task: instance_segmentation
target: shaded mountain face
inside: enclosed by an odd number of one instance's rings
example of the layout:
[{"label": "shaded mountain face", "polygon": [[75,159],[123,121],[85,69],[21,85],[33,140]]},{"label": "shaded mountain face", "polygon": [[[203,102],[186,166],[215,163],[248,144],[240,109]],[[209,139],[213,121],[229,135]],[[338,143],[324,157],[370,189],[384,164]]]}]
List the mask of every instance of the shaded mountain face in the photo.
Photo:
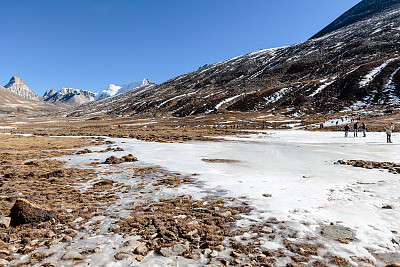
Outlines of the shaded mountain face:
[{"label": "shaded mountain face", "polygon": [[60,91],[56,92],[55,90],[51,89],[52,90],[47,90],[43,97],[45,102],[53,102],[53,103],[57,102],[75,105],[79,105],[92,101],[94,101],[96,94],[89,91],[77,89],[69,88],[62,88]]},{"label": "shaded mountain face", "polygon": [[336,30],[366,19],[368,19],[378,15],[383,12],[386,12],[391,9],[395,8],[400,4],[400,0],[364,0],[346,12],[333,22],[312,37],[313,38],[318,38],[322,36],[332,32]]},{"label": "shaded mountain face", "polygon": [[76,116],[98,112],[116,116],[130,116],[136,114],[170,113],[175,116],[184,116],[225,111],[233,111],[250,112],[254,111],[277,112],[294,115],[324,113],[354,109],[378,105],[399,106],[400,64],[400,4],[396,1],[386,1],[388,5],[379,12],[373,12],[362,21],[363,15],[369,12],[369,3],[383,3],[383,1],[368,1],[361,2],[366,9],[357,8],[358,12],[352,11],[352,16],[359,18],[353,23],[314,39],[286,47],[262,50],[210,65],[196,71],[182,75],[159,85],[144,88],[82,107],[70,114]]},{"label": "shaded mountain face", "polygon": [[21,97],[27,99],[36,100],[40,100],[41,98],[29,89],[29,87],[25,85],[24,84],[22,79],[16,76],[14,76],[10,79],[9,83],[4,86],[4,88]]}]

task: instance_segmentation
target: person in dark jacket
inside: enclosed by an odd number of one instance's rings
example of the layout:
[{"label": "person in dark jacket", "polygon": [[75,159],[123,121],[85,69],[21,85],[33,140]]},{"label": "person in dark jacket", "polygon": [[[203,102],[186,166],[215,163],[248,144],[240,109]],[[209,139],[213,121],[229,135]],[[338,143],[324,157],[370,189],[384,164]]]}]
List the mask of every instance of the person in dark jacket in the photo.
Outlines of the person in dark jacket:
[{"label": "person in dark jacket", "polygon": [[357,137],[358,135],[358,123],[357,121],[354,125],[354,137]]},{"label": "person in dark jacket", "polygon": [[363,134],[363,137],[366,137],[366,132],[367,128],[365,124],[366,123],[362,123],[362,126],[361,126]]},{"label": "person in dark jacket", "polygon": [[345,127],[344,126],[345,133],[345,137],[348,137],[348,133],[350,129],[349,125],[347,123]]}]

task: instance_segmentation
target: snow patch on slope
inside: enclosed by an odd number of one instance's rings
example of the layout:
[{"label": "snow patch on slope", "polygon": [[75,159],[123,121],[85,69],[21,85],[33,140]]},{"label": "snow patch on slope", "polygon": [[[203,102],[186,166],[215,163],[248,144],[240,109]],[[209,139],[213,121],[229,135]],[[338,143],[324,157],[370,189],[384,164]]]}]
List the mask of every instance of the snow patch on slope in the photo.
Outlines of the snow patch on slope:
[{"label": "snow patch on slope", "polygon": [[293,88],[288,87],[290,88],[283,88],[280,90],[267,97],[263,98],[266,100],[266,103],[264,104],[268,105],[268,104],[277,102],[280,99],[288,92]]},{"label": "snow patch on slope", "polygon": [[[310,97],[314,97],[314,96],[322,91],[327,87],[335,82],[337,78],[337,76],[336,76],[334,77],[333,77],[331,81],[325,83],[318,88],[311,94],[310,93]],[[323,80],[320,81],[323,82],[327,80],[328,79],[325,79]]]},{"label": "snow patch on slope", "polygon": [[399,57],[391,59],[390,59],[386,61],[381,65],[378,67],[374,69],[369,73],[359,82],[360,88],[362,88],[366,86],[371,82],[373,81],[375,77],[381,73],[382,71],[387,65],[395,60],[399,59]]}]

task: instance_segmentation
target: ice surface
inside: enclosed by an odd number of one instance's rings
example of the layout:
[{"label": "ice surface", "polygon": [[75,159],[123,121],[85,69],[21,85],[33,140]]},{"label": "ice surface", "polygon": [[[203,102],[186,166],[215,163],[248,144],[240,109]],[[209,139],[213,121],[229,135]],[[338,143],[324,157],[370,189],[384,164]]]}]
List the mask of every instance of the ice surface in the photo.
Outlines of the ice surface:
[{"label": "ice surface", "polygon": [[[132,179],[130,166],[160,165],[171,171],[187,175],[196,174],[197,183],[176,188],[169,188],[148,196],[155,198],[189,194],[198,199],[208,194],[212,194],[243,199],[253,208],[252,214],[238,222],[238,226],[246,227],[250,220],[261,223],[272,217],[278,218],[297,231],[298,238],[317,237],[316,242],[323,243],[326,250],[349,260],[353,256],[373,258],[368,249],[378,252],[392,252],[399,248],[391,240],[396,237],[391,231],[400,231],[399,195],[400,181],[397,175],[391,174],[384,170],[371,170],[342,165],[335,165],[334,162],[341,159],[356,159],[378,161],[400,162],[400,141],[396,132],[393,136],[394,144],[387,144],[385,133],[367,132],[367,137],[345,137],[343,132],[310,132],[309,131],[255,131],[251,134],[224,137],[226,141],[216,142],[159,143],[128,139],[110,139],[126,151],[66,156],[59,159],[68,161],[68,164],[81,166],[94,160],[104,160],[111,155],[119,157],[130,153],[139,158],[139,162],[114,166],[101,166],[99,171],[104,171],[107,178],[131,186],[131,191],[135,193],[137,180]],[[100,247],[102,251],[86,259],[95,266],[134,266],[138,264],[127,261],[115,262],[112,257],[116,253],[112,246],[128,239],[107,230],[114,220],[108,217],[95,217],[91,221],[102,220],[102,227],[87,239],[80,239],[85,233],[80,232],[71,244],[72,249]],[[356,240],[348,244],[326,239],[320,235],[321,226],[338,221],[354,230]],[[148,255],[142,266],[165,266],[173,261],[180,266],[202,266],[201,262],[190,261],[182,258],[165,258],[155,255]],[[124,217],[129,215],[127,208],[132,199],[128,193],[116,202],[116,206],[106,207],[104,212],[110,212],[118,207],[119,211],[116,215]],[[61,244],[45,251],[57,253],[48,260],[57,261],[65,252]],[[266,239],[263,247],[270,249],[280,248],[281,244]],[[202,161],[203,158],[236,160],[228,163],[211,163]],[[383,204],[394,206],[391,210],[382,209]],[[101,150],[106,146],[95,146],[91,150]],[[60,261],[59,266],[67,265],[67,262]],[[90,184],[79,187],[84,191]],[[96,245],[100,240],[106,240],[100,245]],[[265,198],[264,194],[272,194]],[[278,262],[278,266],[285,265]]]},{"label": "ice surface", "polygon": [[[336,243],[330,244],[330,250],[347,256],[354,255],[371,256],[365,248],[371,248],[378,251],[396,250],[396,246],[391,241],[393,237],[391,230],[400,229],[400,214],[395,210],[382,210],[382,206],[386,204],[396,205],[398,196],[397,192],[400,182],[398,176],[377,170],[370,170],[332,164],[339,159],[355,159],[400,162],[400,146],[396,144],[386,144],[385,133],[367,133],[367,138],[344,138],[344,134],[340,132],[329,133],[297,131],[267,131],[262,133],[239,137],[226,137],[229,142],[210,143],[206,142],[161,144],[136,141],[129,142],[128,149],[143,161],[164,166],[171,170],[187,173],[197,173],[201,176],[196,176],[205,186],[214,190],[227,190],[229,196],[237,197],[244,196],[249,199],[252,206],[258,210],[267,210],[267,213],[260,213],[260,218],[273,216],[299,224],[303,221],[310,223],[310,227],[304,231],[304,236],[312,232],[316,233],[315,228],[333,221],[342,221],[344,225],[355,230],[357,241],[345,247]],[[218,158],[238,160],[238,163],[214,164],[201,161],[202,158]],[[272,194],[272,198],[264,198],[265,193]]]}]

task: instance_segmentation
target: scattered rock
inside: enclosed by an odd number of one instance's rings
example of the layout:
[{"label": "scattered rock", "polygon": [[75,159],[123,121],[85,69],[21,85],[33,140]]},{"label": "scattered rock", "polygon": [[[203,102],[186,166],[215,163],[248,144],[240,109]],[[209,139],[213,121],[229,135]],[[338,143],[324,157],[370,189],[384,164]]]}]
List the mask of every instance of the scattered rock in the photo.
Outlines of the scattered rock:
[{"label": "scattered rock", "polygon": [[176,244],[170,247],[164,247],[160,249],[159,253],[165,257],[180,256],[187,251],[188,251],[189,247],[189,242],[184,243],[186,244]]},{"label": "scattered rock", "polygon": [[118,233],[120,230],[120,226],[115,224],[114,224],[110,226],[109,231],[111,232]]},{"label": "scattered rock", "polygon": [[10,262],[4,259],[0,259],[0,266],[8,266],[9,263]]},{"label": "scattered rock", "polygon": [[123,162],[123,160],[114,156],[110,156],[112,157],[107,158],[104,163],[105,164],[119,164]]},{"label": "scattered rock", "polygon": [[351,166],[369,169],[374,169],[372,168],[379,169],[385,169],[394,174],[400,174],[400,171],[399,164],[388,162],[376,162],[372,161],[356,160],[350,160],[346,161],[342,160],[340,160],[333,163],[336,164],[351,165]]},{"label": "scattered rock", "polygon": [[11,226],[17,226],[22,224],[33,223],[37,223],[47,221],[53,218],[57,217],[57,213],[53,211],[42,209],[36,206],[28,201],[24,199],[17,199],[14,205],[11,209],[10,213],[11,221]]},{"label": "scattered rock", "polygon": [[144,245],[140,245],[138,246],[134,249],[134,253],[139,255],[146,256],[148,252],[148,250],[146,246]]},{"label": "scattered rock", "polygon": [[137,241],[133,240],[127,240],[129,241],[125,241],[123,244],[124,247],[135,247],[140,245],[141,244]]},{"label": "scattered rock", "polygon": [[378,254],[378,258],[382,260],[388,266],[400,266],[400,253],[394,252],[390,252],[392,253],[386,253]]},{"label": "scattered rock", "polygon": [[88,149],[85,149],[81,150],[75,153],[78,154],[83,154],[94,153],[90,150]]},{"label": "scattered rock", "polygon": [[204,249],[202,253],[203,253],[205,257],[210,257],[210,255],[212,252],[212,250],[207,248],[208,249]]},{"label": "scattered rock", "polygon": [[143,256],[140,255],[136,257],[136,260],[140,262],[143,260]]},{"label": "scattered rock", "polygon": [[127,155],[122,157],[122,158],[124,161],[125,162],[134,162],[139,160],[131,154],[129,154]]},{"label": "scattered rock", "polygon": [[129,253],[121,251],[116,254],[114,256],[115,259],[121,261],[121,260],[125,260],[130,258],[132,257]]},{"label": "scattered rock", "polygon": [[214,258],[218,256],[218,252],[215,250],[211,250],[213,251],[209,254],[209,258],[210,257]]},{"label": "scattered rock", "polygon": [[221,251],[222,251],[226,248],[222,245],[218,245],[216,248],[216,250]]},{"label": "scattered rock", "polygon": [[0,217],[0,228],[7,228],[9,227],[11,222],[11,218],[9,217]]},{"label": "scattered rock", "polygon": [[121,157],[123,158],[118,158],[114,156],[112,156],[106,159],[107,160],[103,163],[105,164],[118,164],[126,162],[134,162],[139,160],[131,154],[128,154],[128,155]]},{"label": "scattered rock", "polygon": [[45,263],[40,266],[42,267],[53,267],[57,266],[57,263],[53,262],[47,262],[49,263]]},{"label": "scattered rock", "polygon": [[62,257],[63,260],[80,260],[82,259],[82,255],[80,253],[76,252],[71,252],[64,254]]},{"label": "scattered rock", "polygon": [[274,232],[273,228],[269,227],[264,227],[261,229],[261,233],[262,232],[266,234],[272,234]]},{"label": "scattered rock", "polygon": [[272,194],[263,194],[263,196],[268,198],[272,197]]},{"label": "scattered rock", "polygon": [[390,205],[386,205],[382,206],[382,209],[392,209],[394,208]]},{"label": "scattered rock", "polygon": [[326,238],[338,240],[336,239],[352,239],[354,234],[352,230],[349,228],[343,226],[333,225],[329,225],[322,229],[321,234]]},{"label": "scattered rock", "polygon": [[70,236],[67,235],[63,237],[61,241],[64,242],[71,242],[73,238]]}]

